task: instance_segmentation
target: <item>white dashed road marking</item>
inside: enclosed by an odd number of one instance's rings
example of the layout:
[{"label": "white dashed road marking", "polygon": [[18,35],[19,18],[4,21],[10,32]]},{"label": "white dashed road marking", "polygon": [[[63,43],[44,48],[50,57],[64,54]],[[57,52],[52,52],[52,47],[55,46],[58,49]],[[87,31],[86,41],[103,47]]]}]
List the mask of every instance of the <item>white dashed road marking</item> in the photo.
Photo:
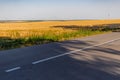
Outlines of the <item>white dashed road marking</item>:
[{"label": "white dashed road marking", "polygon": [[44,62],[50,60],[60,57],[70,54],[72,54],[79,51],[84,51],[82,50],[88,49],[99,46],[109,43],[119,40],[120,40],[120,38],[112,40],[111,40],[103,43],[91,46],[86,47],[82,49],[79,49],[72,51],[62,54],[51,57],[40,60],[33,62],[32,63],[32,64],[36,64]]},{"label": "white dashed road marking", "polygon": [[21,69],[21,67],[17,67],[15,68],[10,69],[4,71],[6,72],[10,72]]},{"label": "white dashed road marking", "polygon": [[[112,40],[111,40],[103,43],[91,46],[86,47],[82,49],[78,49],[73,51],[68,52],[58,55],[47,58],[43,59],[33,62],[32,63],[33,65],[47,61],[61,57],[66,55],[76,53],[74,52],[82,51],[86,49],[88,49],[99,46],[109,43],[113,43],[112,42],[120,40],[120,38]],[[4,71],[8,73],[9,72],[15,71],[21,69],[21,67],[14,67],[16,68],[12,68]]]}]

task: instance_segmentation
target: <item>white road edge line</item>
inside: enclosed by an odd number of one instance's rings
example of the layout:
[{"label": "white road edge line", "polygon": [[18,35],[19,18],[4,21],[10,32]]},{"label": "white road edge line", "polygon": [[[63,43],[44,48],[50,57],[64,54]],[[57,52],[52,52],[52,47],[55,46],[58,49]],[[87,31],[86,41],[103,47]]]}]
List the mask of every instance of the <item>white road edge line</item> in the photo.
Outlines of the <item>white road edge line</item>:
[{"label": "white road edge line", "polygon": [[21,67],[17,67],[10,69],[4,71],[6,72],[8,72],[6,73],[10,72],[21,69]]},{"label": "white road edge line", "polygon": [[43,59],[33,62],[32,63],[33,65],[44,62],[50,60],[60,57],[70,54],[80,51],[82,51],[86,49],[88,49],[99,46],[109,43],[113,43],[112,42],[120,40],[120,38],[112,40],[111,40],[103,43],[91,46],[86,47],[82,49],[78,49],[73,51],[67,52],[63,54],[58,55],[47,58]]}]

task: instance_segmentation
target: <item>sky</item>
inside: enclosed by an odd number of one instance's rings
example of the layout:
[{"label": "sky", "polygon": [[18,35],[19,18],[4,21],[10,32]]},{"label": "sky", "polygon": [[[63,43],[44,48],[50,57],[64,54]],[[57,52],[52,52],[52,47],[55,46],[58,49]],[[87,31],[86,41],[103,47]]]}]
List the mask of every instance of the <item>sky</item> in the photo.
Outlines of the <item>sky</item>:
[{"label": "sky", "polygon": [[0,20],[63,20],[84,19],[120,19],[120,0],[0,0]]}]

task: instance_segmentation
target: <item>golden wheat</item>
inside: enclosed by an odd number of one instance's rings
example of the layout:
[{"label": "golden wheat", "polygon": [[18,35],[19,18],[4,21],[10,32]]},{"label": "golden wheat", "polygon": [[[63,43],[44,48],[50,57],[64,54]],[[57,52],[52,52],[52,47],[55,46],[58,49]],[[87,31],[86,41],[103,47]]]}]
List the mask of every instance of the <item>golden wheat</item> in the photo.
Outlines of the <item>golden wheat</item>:
[{"label": "golden wheat", "polygon": [[24,37],[28,37],[34,35],[42,35],[46,33],[61,34],[65,32],[69,32],[68,33],[73,31],[75,31],[70,29],[56,28],[52,26],[64,26],[62,25],[67,26],[71,25],[82,26],[91,26],[95,25],[108,24],[116,24],[120,23],[120,20],[82,20],[84,21],[80,20],[82,21],[52,21],[36,22],[22,22],[14,23],[16,22],[12,23],[0,23],[0,37],[8,37],[15,38]]}]

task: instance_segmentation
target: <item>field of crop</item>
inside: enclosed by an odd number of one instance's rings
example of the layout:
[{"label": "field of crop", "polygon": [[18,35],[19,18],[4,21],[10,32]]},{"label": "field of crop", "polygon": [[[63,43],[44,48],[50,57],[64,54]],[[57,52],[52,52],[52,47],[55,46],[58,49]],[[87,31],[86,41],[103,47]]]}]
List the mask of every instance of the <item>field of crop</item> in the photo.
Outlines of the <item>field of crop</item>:
[{"label": "field of crop", "polygon": [[[29,46],[33,45],[46,43],[51,42],[61,41],[75,38],[87,36],[91,35],[98,34],[110,31],[110,29],[108,29],[108,27],[112,25],[113,28],[114,26],[114,25],[118,27],[119,23],[120,25],[120,20],[82,20],[84,21],[80,20],[82,21],[50,21],[32,22],[33,21],[29,22],[25,21],[26,22],[9,22],[11,23],[6,22],[4,23],[0,23],[0,48],[1,50],[6,49],[20,47]],[[102,27],[105,26],[107,26],[107,29],[106,27]],[[100,28],[97,28],[98,27]]]}]

